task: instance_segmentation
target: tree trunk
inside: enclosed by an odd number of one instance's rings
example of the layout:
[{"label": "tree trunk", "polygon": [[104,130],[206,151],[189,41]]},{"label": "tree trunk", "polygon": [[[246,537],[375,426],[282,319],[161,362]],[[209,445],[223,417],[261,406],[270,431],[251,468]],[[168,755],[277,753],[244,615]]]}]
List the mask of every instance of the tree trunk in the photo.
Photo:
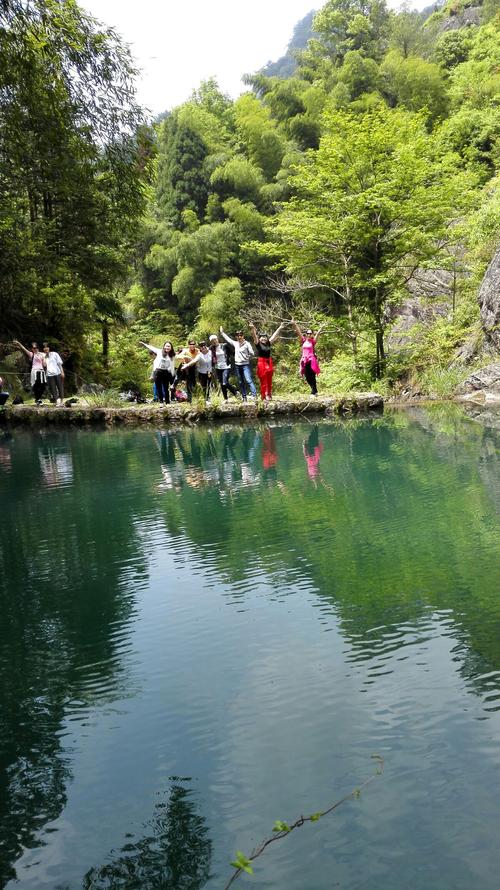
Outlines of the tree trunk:
[{"label": "tree trunk", "polygon": [[344,258],[345,275],[344,276],[344,286],[346,298],[346,302],[349,325],[350,338],[352,347],[354,366],[357,370],[358,366],[357,353],[358,355],[357,342],[357,335],[353,321],[352,310],[352,305],[351,290],[347,274],[348,260]]},{"label": "tree trunk", "polygon": [[380,324],[376,331],[376,356],[375,375],[376,379],[380,379],[384,376],[386,367],[386,360],[384,344],[384,334],[382,326]]},{"label": "tree trunk", "polygon": [[108,368],[109,358],[109,325],[107,320],[102,321],[102,352],[103,364],[106,369]]}]

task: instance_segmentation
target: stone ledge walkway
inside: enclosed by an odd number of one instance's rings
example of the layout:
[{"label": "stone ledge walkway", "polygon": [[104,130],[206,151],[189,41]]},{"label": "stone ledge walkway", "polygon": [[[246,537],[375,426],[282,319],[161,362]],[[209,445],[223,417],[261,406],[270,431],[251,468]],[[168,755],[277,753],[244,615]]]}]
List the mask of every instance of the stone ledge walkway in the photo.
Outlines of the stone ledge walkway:
[{"label": "stone ledge walkway", "polygon": [[288,415],[314,414],[326,416],[383,412],[384,401],[382,396],[371,391],[343,396],[302,398],[291,400],[277,399],[270,402],[245,403],[233,401],[217,406],[199,407],[185,403],[176,403],[168,406],[127,404],[122,407],[98,407],[85,405],[82,400],[70,407],[46,405],[38,407],[33,405],[7,406],[0,411],[0,425],[12,425],[28,427],[49,426],[84,426],[88,425],[135,426],[146,424],[161,426],[210,422],[234,418],[243,420]]}]

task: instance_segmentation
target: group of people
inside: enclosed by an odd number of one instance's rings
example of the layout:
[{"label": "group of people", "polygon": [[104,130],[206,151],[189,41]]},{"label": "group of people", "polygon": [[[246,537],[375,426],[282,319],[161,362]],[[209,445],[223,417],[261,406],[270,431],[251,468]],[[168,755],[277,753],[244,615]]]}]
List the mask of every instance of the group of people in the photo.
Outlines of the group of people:
[{"label": "group of people", "polygon": [[[200,385],[206,401],[209,401],[211,389],[215,383],[220,387],[223,397],[227,402],[229,392],[235,397],[239,393],[244,401],[255,400],[257,393],[252,374],[251,361],[257,355],[256,371],[260,384],[260,394],[263,401],[271,400],[274,369],[272,354],[272,346],[279,337],[285,325],[283,321],[271,336],[258,332],[254,324],[250,322],[253,344],[247,340],[243,331],[238,329],[233,340],[220,326],[219,335],[211,334],[208,340],[197,343],[191,339],[187,346],[176,352],[170,340],[165,341],[161,348],[139,341],[154,357],[152,376],[156,398],[161,403],[167,404],[176,398],[179,383],[185,383],[187,400],[191,402],[196,383]],[[308,384],[313,396],[317,396],[317,376],[320,372],[316,351],[316,343],[323,326],[318,329],[315,335],[310,327],[303,333],[296,322],[292,319],[291,323],[301,343],[300,372]],[[232,367],[225,343],[234,350],[234,364],[239,390],[229,381]]]},{"label": "group of people", "polygon": [[[18,341],[14,339],[13,344],[18,350],[22,351],[28,360],[30,369],[30,384],[36,405],[41,405],[46,388],[48,386],[50,400],[55,404],[62,404],[64,397],[64,375],[63,361],[59,353],[53,350],[48,342],[44,342],[41,351],[36,341],[31,343],[31,349],[26,348]],[[10,395],[8,391],[3,391],[3,380],[0,378],[0,406],[5,404]]]},{"label": "group of people", "polygon": [[[166,340],[161,348],[139,340],[140,345],[147,349],[154,358],[152,372],[155,399],[165,405],[179,398],[191,399],[198,384],[207,403],[214,387],[218,386],[225,400],[229,399],[229,393],[235,397],[240,395],[244,402],[257,399],[257,392],[252,373],[251,361],[257,356],[256,372],[260,385],[260,394],[263,401],[271,401],[274,369],[271,349],[286,325],[284,321],[271,335],[257,332],[255,324],[249,323],[253,342],[249,341],[242,330],[237,330],[233,339],[220,327],[218,335],[213,334],[205,341],[190,340],[186,346],[176,352],[171,341]],[[36,405],[41,405],[45,391],[48,386],[50,400],[55,404],[62,404],[64,397],[64,370],[62,357],[45,341],[41,350],[36,342],[32,342],[30,350],[15,339],[12,344],[25,355],[29,362],[31,386]],[[312,396],[317,395],[317,376],[320,372],[316,351],[316,344],[323,325],[315,333],[309,328],[303,332],[293,319],[291,323],[301,343],[300,372],[310,388]],[[3,381],[0,380],[0,405],[7,401],[9,393],[3,390]],[[238,388],[230,381],[234,365]],[[228,355],[228,346],[235,355]]]}]

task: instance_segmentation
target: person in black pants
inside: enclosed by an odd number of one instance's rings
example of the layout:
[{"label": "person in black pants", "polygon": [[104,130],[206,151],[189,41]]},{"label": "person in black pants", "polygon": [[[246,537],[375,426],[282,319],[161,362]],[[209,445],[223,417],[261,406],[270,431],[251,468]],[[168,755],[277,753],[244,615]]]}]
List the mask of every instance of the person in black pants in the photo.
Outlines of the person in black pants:
[{"label": "person in black pants", "polygon": [[31,369],[30,376],[30,381],[32,388],[34,398],[37,405],[42,405],[42,397],[45,390],[46,382],[46,357],[44,353],[40,351],[36,342],[31,343],[31,350],[26,349],[18,340],[14,340],[13,345],[24,353],[30,362]]},{"label": "person in black pants", "polygon": [[210,391],[211,380],[213,371],[213,356],[211,350],[207,347],[206,342],[203,341],[198,344],[199,348],[199,353],[197,362],[198,382],[202,388],[205,400],[208,402]]},{"label": "person in black pants", "polygon": [[178,371],[178,376],[186,382],[187,394],[188,401],[191,402],[194,389],[196,385],[196,368],[198,361],[199,351],[194,340],[190,340],[187,348],[183,349],[176,357],[182,361]]},{"label": "person in black pants", "polygon": [[239,394],[237,389],[230,383],[229,378],[231,371],[231,366],[226,351],[226,347],[220,343],[217,335],[210,335],[209,339],[211,352],[213,357],[213,367],[216,373],[219,384],[225,401],[228,399],[228,390],[235,398]]},{"label": "person in black pants", "polygon": [[175,377],[175,351],[170,341],[165,341],[161,349],[139,340],[140,345],[144,346],[155,358],[153,365],[153,377],[156,387],[159,402],[169,404],[170,400],[170,389]]},{"label": "person in black pants", "polygon": [[3,390],[3,387],[4,383],[3,378],[0,377],[0,407],[3,407],[8,399],[10,394],[9,392]]},{"label": "person in black pants", "polygon": [[305,379],[311,389],[311,395],[317,396],[317,388],[316,377],[321,372],[315,350],[316,343],[321,331],[325,325],[321,325],[315,335],[310,327],[307,329],[304,336],[294,319],[291,323],[295,330],[300,340],[302,349],[301,353],[300,368],[300,373]]}]

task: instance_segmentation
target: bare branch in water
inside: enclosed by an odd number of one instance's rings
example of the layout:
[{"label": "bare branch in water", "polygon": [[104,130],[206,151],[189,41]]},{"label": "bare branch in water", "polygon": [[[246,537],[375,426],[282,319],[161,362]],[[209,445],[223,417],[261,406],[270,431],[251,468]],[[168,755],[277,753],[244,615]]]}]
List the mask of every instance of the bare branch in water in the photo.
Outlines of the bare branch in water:
[{"label": "bare branch in water", "polygon": [[348,794],[324,810],[305,816],[301,815],[292,825],[277,819],[273,828],[274,834],[260,843],[252,852],[248,858],[239,850],[235,859],[231,864],[236,868],[223,890],[227,890],[234,883],[243,872],[253,874],[251,863],[260,856],[269,845],[284,838],[297,828],[301,827],[307,822],[316,822],[321,818],[331,813],[343,804],[350,800],[358,799],[363,788],[367,787],[378,775],[382,774],[384,766],[384,760],[380,755],[375,754],[371,757],[376,763],[376,771],[366,779],[363,783]]}]

